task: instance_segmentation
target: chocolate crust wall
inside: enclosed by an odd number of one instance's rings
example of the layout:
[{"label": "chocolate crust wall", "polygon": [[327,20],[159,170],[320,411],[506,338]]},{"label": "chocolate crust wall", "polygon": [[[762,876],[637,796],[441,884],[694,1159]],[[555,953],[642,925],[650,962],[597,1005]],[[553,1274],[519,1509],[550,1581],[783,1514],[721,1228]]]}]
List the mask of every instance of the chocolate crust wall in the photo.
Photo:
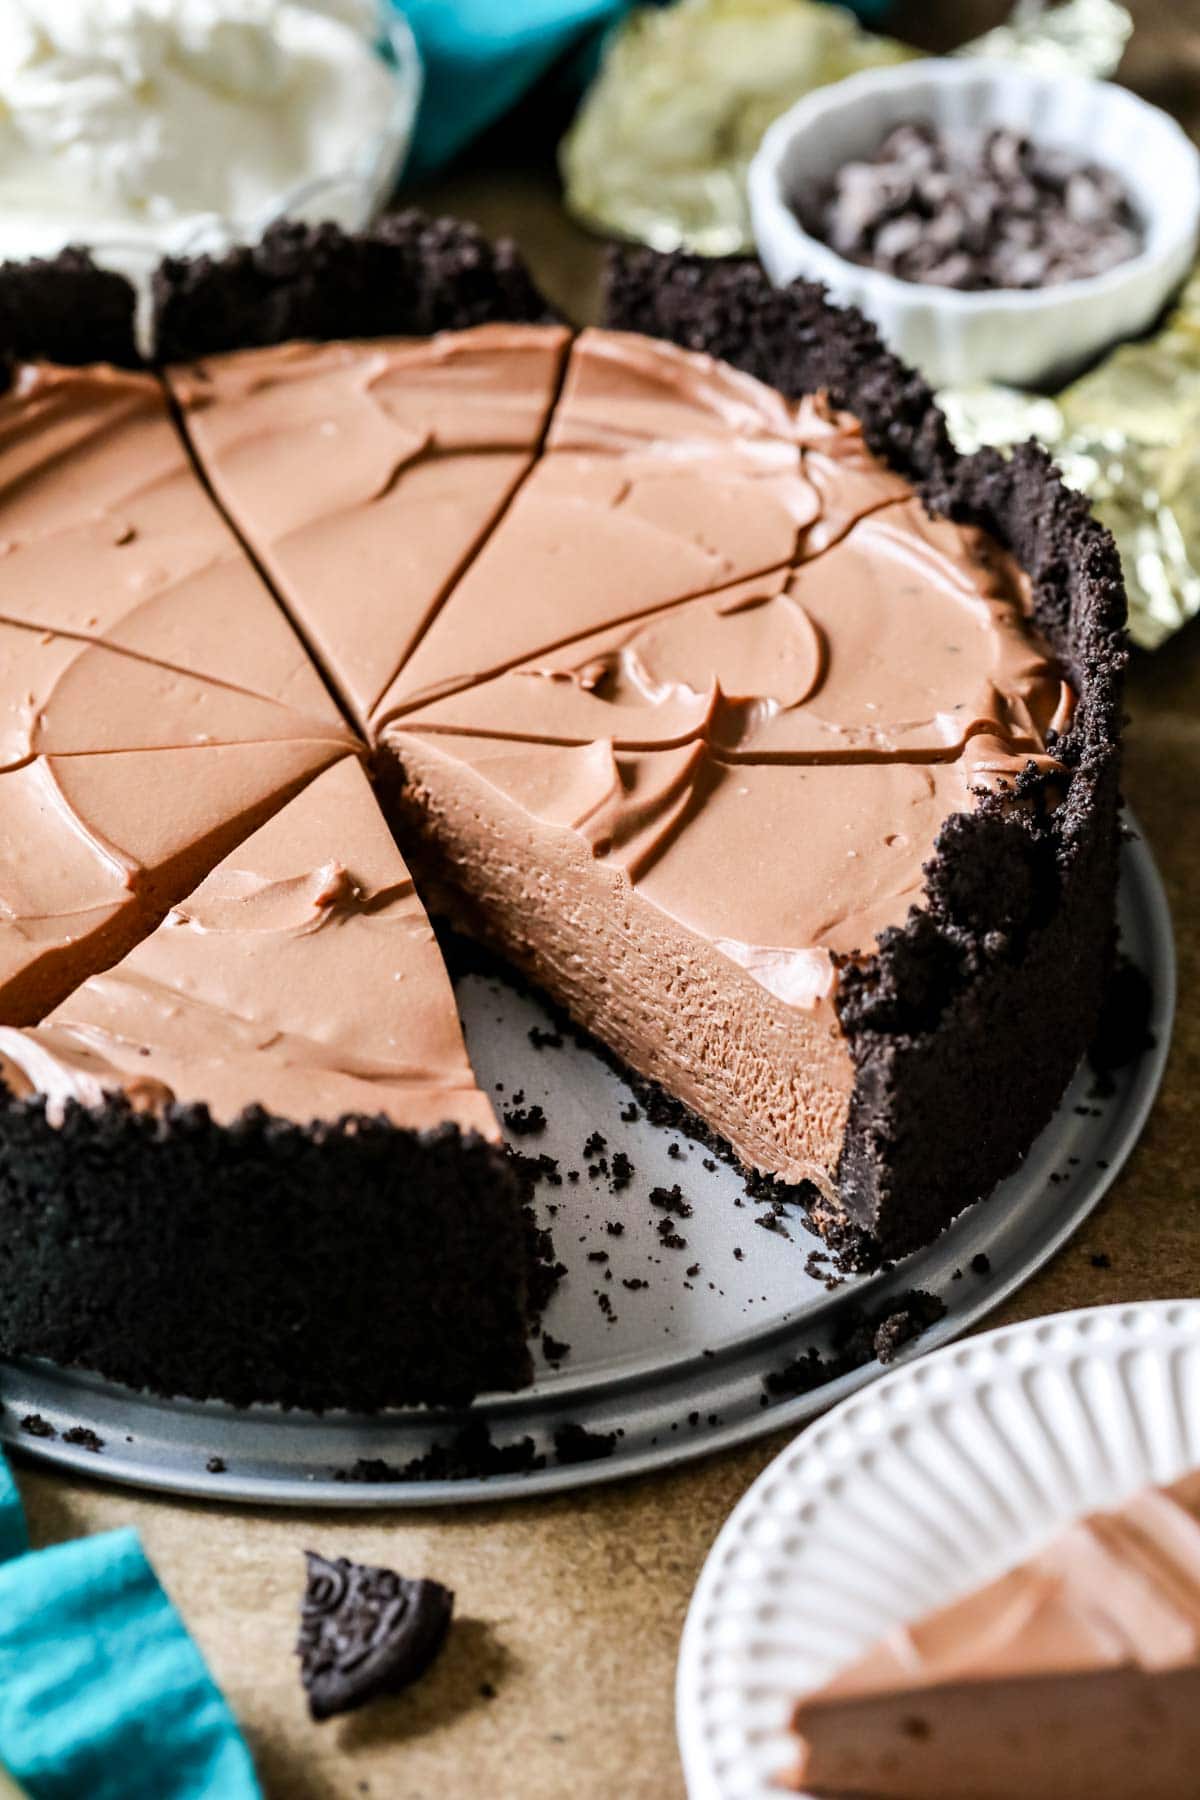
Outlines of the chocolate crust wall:
[{"label": "chocolate crust wall", "polygon": [[884,349],[873,327],[853,310],[835,310],[812,283],[774,289],[756,264],[633,251],[614,254],[608,274],[606,322],[721,357],[794,397],[822,388],[861,419],[869,447],[912,480],[931,511],[986,528],[1015,554],[1032,581],[1034,614],[1079,696],[1070,727],[1053,748],[1071,776],[1061,804],[1031,767],[1011,795],[999,795],[946,822],[927,870],[927,899],[902,928],[886,932],[874,957],[841,970],[839,1016],[855,1063],[856,1081],[838,1182],[845,1219],[822,1201],[813,1216],[826,1235],[842,1236],[847,1222],[868,1234],[868,1249],[894,1256],[923,1243],[1013,1169],[1053,1112],[1094,1031],[1112,962],[1117,863],[1125,598],[1116,546],[1079,496],[1066,489],[1043,452],[1027,444],[1006,460],[994,452],[955,453],[927,383]]},{"label": "chocolate crust wall", "polygon": [[297,338],[321,340],[392,335],[417,337],[494,322],[545,323],[557,318],[509,241],[492,244],[473,225],[411,211],[387,217],[369,230],[351,236],[331,224],[312,226],[287,221],[269,228],[259,243],[216,258],[166,259],[156,272],[153,283],[155,353],[162,362],[185,361],[226,350],[265,346]]},{"label": "chocolate crust wall", "polygon": [[132,1386],[243,1405],[265,1401],[314,1410],[423,1404],[462,1405],[482,1389],[519,1388],[531,1379],[529,1295],[535,1233],[521,1231],[520,1187],[501,1149],[450,1125],[420,1134],[361,1117],[303,1129],[251,1108],[232,1126],[216,1125],[203,1106],[172,1106],[162,1116],[132,1111],[122,1097],[92,1110],[69,1101],[60,1124],[48,1121],[42,1099],[18,1101],[0,1092],[0,1268],[4,1277],[0,1351],[87,1368]]},{"label": "chocolate crust wall", "polygon": [[135,293],[129,282],[121,275],[99,268],[84,249],[66,248],[56,258],[0,263],[0,356],[4,361],[0,386],[6,387],[12,361],[35,357],[69,366],[104,361],[132,369],[142,365],[135,339]]}]

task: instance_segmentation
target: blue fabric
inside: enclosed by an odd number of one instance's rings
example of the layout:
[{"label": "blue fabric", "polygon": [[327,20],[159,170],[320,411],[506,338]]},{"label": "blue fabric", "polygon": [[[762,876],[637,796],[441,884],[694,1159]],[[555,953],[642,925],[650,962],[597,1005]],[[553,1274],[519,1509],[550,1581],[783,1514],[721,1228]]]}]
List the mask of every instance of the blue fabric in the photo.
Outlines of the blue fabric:
[{"label": "blue fabric", "polygon": [[22,1503],[9,1467],[4,1458],[0,1455],[0,1564],[11,1558],[25,1554],[28,1549],[28,1540]]},{"label": "blue fabric", "polygon": [[606,26],[626,11],[626,0],[404,0],[400,8],[411,27],[422,57],[426,77],[413,147],[405,172],[406,179],[422,176],[447,161],[489,125],[502,116],[565,54],[590,34]]},{"label": "blue fabric", "polygon": [[[406,181],[428,174],[463,149],[472,139],[506,113],[567,53],[592,43],[627,11],[631,0],[393,0],[413,30],[425,68],[425,86],[412,149],[405,172]],[[888,0],[852,0],[853,9],[866,20],[877,23],[887,9]]]},{"label": "blue fabric", "polygon": [[[34,1800],[261,1800],[261,1790],[235,1720],[177,1613],[156,1578],[133,1531],[124,1530],[15,1555],[0,1568],[0,1760]],[[19,1536],[9,1517],[7,1494],[0,1498],[4,1545],[23,1548],[24,1525],[16,1502]],[[10,1477],[0,1458],[9,1493],[16,1499]]]}]

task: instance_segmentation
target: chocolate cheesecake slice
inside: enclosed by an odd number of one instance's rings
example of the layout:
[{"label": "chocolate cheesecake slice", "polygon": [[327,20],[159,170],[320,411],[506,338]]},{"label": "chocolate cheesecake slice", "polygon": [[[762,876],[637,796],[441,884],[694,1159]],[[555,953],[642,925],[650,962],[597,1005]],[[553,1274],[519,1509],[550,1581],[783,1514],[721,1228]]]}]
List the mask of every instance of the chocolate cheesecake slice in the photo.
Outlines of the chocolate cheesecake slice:
[{"label": "chocolate cheesecake slice", "polygon": [[1099,1800],[1181,1800],[1195,1792],[1200,1753],[1200,1474],[1194,1472],[1168,1487],[1141,1492],[1120,1508],[1080,1520],[1011,1572],[887,1637],[797,1706],[793,1721],[802,1752],[787,1784],[815,1797],[853,1796],[853,1800]]},{"label": "chocolate cheesecake slice", "polygon": [[6,1303],[2,1335],[7,1346],[83,1365],[134,1385],[238,1401],[270,1399],[311,1407],[456,1400],[528,1379],[533,1240],[490,1106],[470,1073],[451,989],[431,929],[356,757],[346,757],[325,771],[221,862],[120,964],[87,980],[33,1029],[0,1028],[0,1075],[5,1091],[0,1176],[8,1224],[41,1247],[38,1278]]}]

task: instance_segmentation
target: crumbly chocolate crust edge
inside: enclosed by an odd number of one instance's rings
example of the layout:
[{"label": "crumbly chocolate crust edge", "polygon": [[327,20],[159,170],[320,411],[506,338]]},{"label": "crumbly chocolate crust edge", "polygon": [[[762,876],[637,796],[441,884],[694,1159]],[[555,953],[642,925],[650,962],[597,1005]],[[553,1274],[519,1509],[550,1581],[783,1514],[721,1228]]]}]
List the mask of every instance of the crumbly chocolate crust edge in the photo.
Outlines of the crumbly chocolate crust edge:
[{"label": "crumbly chocolate crust edge", "polygon": [[133,1387],[240,1405],[269,1402],[316,1411],[428,1404],[460,1408],[482,1389],[521,1388],[533,1376],[529,1346],[547,1247],[524,1204],[526,1188],[502,1149],[449,1123],[420,1133],[364,1116],[300,1127],[251,1106],[233,1124],[216,1124],[204,1105],[172,1105],[161,1113],[136,1111],[119,1095],[94,1108],[68,1101],[61,1118],[48,1118],[43,1097],[17,1100],[0,1090],[0,1259],[5,1279],[0,1310],[0,1351],[86,1368]]}]

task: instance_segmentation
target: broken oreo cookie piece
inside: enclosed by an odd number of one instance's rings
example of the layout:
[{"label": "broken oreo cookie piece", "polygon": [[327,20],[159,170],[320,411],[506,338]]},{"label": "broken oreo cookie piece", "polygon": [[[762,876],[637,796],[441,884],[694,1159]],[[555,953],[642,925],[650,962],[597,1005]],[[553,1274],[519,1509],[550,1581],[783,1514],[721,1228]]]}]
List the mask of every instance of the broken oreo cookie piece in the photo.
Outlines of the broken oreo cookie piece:
[{"label": "broken oreo cookie piece", "polygon": [[828,184],[794,196],[794,210],[806,230],[851,262],[880,270],[902,280],[964,290],[1037,289],[1096,275],[1139,254],[1144,234],[1123,181],[1112,171],[1056,147],[1039,146],[1021,133],[1005,128],[944,130],[916,120],[893,127],[872,155],[843,164]]},{"label": "broken oreo cookie piece", "polygon": [[416,1681],[432,1663],[444,1643],[452,1615],[453,1593],[434,1580],[405,1578],[388,1569],[355,1564],[345,1558],[331,1560],[309,1550],[307,1557],[307,1581],[296,1648],[312,1717],[318,1721],[358,1707],[380,1695],[394,1693]]}]

